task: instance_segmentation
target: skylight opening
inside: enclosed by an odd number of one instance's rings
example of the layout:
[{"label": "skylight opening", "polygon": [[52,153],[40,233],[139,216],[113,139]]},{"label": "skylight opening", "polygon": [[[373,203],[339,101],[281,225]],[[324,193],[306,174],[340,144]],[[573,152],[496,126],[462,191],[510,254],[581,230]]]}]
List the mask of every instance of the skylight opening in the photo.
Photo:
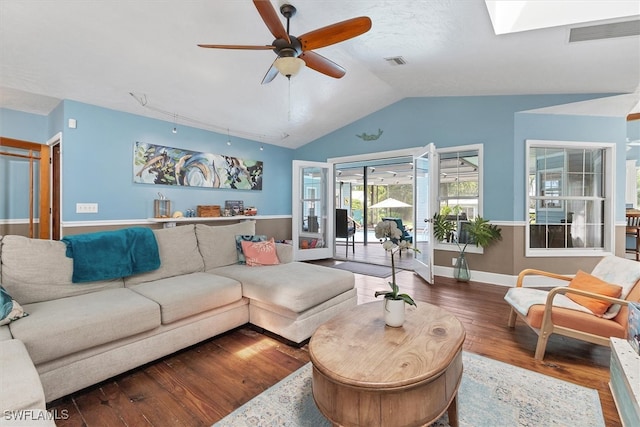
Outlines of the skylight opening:
[{"label": "skylight opening", "polygon": [[484,0],[496,35],[581,23],[640,16],[640,2],[619,0],[579,0],[569,1],[527,0],[520,1],[512,0]]}]

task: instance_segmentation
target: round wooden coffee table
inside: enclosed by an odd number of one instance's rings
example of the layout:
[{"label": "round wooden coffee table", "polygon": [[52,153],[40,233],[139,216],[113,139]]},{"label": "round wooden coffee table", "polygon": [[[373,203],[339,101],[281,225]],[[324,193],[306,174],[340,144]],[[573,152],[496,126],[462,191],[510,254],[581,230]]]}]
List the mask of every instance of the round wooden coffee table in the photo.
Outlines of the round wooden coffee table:
[{"label": "round wooden coffee table", "polygon": [[413,426],[430,424],[448,410],[449,422],[452,427],[458,427],[457,403],[457,393],[462,375],[462,347],[465,337],[464,328],[457,318],[436,306],[418,301],[418,307],[407,306],[406,321],[402,327],[394,328],[385,325],[383,317],[383,301],[360,305],[333,318],[318,328],[312,337],[309,346],[310,356],[313,366],[313,396],[320,411],[334,424],[344,426]]}]

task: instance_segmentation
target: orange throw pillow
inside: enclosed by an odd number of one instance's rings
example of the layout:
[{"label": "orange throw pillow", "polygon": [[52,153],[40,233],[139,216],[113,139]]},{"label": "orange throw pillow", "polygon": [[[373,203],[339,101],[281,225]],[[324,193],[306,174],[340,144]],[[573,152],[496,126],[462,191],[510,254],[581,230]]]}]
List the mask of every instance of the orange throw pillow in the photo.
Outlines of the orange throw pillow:
[{"label": "orange throw pillow", "polygon": [[280,263],[277,255],[276,246],[273,238],[266,241],[259,242],[241,241],[242,248],[246,259],[246,265],[251,266],[276,265]]},{"label": "orange throw pillow", "polygon": [[[582,290],[610,297],[619,298],[622,292],[622,287],[605,282],[598,278],[579,270],[568,286],[570,288]],[[570,293],[566,293],[566,296],[575,302],[591,310],[596,316],[601,317],[612,304],[610,302]]]}]

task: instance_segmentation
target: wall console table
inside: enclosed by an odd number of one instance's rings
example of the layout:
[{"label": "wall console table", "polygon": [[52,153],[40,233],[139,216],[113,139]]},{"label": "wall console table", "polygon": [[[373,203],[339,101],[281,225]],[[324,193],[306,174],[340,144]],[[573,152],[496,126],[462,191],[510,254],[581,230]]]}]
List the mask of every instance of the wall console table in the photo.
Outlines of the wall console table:
[{"label": "wall console table", "polygon": [[285,219],[291,219],[291,215],[255,215],[251,216],[243,215],[234,215],[236,216],[222,217],[224,216],[216,217],[191,217],[169,218],[148,218],[148,222],[158,223],[162,224],[163,228],[170,228],[180,224],[193,223],[220,222],[236,222],[250,220],[254,220]]}]

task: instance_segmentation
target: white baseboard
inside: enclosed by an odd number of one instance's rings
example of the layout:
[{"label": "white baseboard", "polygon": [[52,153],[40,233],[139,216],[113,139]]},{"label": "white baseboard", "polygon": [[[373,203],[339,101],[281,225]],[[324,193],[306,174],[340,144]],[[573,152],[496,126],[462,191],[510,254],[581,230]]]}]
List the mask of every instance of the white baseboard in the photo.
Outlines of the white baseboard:
[{"label": "white baseboard", "polygon": [[[517,280],[517,275],[510,275],[486,272],[482,271],[470,270],[471,280],[474,281],[509,287],[515,287]],[[528,282],[535,280],[535,287],[547,287],[566,286],[570,283],[567,281],[541,276],[529,276],[524,281],[523,286],[527,286]],[[434,275],[450,278],[454,278],[454,267],[434,266]]]}]

